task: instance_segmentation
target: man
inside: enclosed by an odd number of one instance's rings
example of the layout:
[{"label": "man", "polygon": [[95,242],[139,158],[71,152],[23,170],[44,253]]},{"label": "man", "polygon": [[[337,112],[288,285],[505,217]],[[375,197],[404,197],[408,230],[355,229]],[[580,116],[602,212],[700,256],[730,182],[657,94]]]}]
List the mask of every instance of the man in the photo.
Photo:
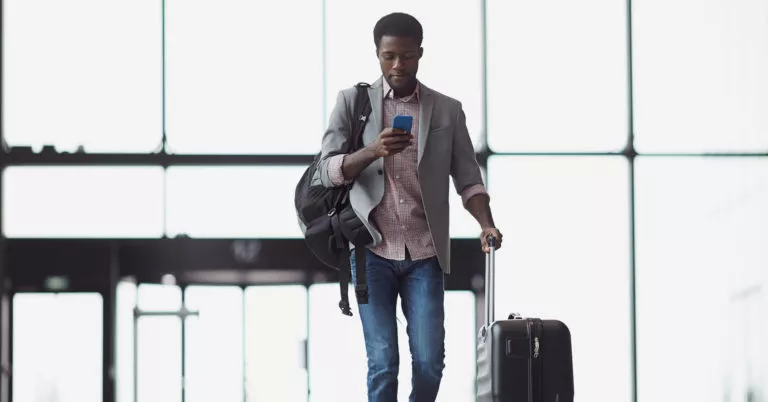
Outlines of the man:
[{"label": "man", "polygon": [[[434,401],[438,392],[444,366],[444,274],[450,273],[449,201],[449,176],[453,178],[455,189],[461,196],[465,207],[481,226],[481,248],[489,253],[486,237],[491,234],[497,238],[497,249],[501,244],[501,233],[495,228],[485,188],[465,121],[461,103],[423,85],[416,77],[419,61],[423,54],[421,25],[415,18],[402,12],[383,16],[376,24],[373,33],[382,76],[368,88],[372,111],[363,135],[364,148],[350,154],[345,154],[350,138],[350,118],[355,102],[355,87],[341,91],[322,142],[322,160],[319,169],[323,186],[332,187],[354,182],[349,196],[353,208],[371,234],[373,241],[366,252],[366,270],[369,293],[368,304],[358,304],[368,359],[368,401],[373,402],[396,402],[399,361],[396,313],[397,296],[401,297],[413,363],[413,380],[410,401],[425,402]],[[395,115],[410,115],[413,121],[410,134],[391,127]],[[356,268],[354,253],[350,253],[353,276]]]}]

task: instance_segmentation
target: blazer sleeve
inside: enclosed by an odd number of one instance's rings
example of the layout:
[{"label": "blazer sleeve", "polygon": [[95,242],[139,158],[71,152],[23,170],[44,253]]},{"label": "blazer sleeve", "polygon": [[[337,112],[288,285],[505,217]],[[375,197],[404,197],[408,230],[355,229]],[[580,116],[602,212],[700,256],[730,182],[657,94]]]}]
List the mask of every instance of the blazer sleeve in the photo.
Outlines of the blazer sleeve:
[{"label": "blazer sleeve", "polygon": [[461,197],[464,204],[473,196],[479,194],[487,194],[484,184],[480,167],[476,159],[475,151],[470,137],[466,123],[466,117],[461,104],[459,102],[455,125],[455,129],[453,139],[451,162],[451,173],[456,191]]},{"label": "blazer sleeve", "polygon": [[341,171],[341,164],[349,146],[350,133],[347,102],[343,91],[340,91],[337,97],[335,105],[330,115],[327,129],[324,134],[322,140],[320,160],[318,164],[318,170],[321,183],[327,188],[338,186],[344,184],[343,177]]}]

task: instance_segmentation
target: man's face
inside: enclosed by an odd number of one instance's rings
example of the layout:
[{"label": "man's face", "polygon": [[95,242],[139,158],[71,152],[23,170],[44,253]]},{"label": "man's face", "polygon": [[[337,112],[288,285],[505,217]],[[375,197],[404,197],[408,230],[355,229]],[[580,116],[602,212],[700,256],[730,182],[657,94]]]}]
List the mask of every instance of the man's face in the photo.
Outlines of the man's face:
[{"label": "man's face", "polygon": [[417,39],[406,37],[382,36],[378,52],[378,56],[383,76],[386,78],[392,88],[397,92],[410,91],[415,87],[419,60],[423,54],[423,50],[418,44]]}]

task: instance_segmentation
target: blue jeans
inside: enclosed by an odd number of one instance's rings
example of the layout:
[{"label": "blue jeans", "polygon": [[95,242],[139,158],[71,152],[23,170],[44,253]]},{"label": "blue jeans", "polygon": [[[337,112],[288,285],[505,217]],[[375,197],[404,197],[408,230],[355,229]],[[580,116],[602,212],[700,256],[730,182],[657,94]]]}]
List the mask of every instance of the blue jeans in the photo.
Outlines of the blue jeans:
[{"label": "blue jeans", "polygon": [[[410,260],[398,261],[385,259],[368,250],[366,255],[367,267],[366,273],[369,292],[368,304],[358,305],[363,331],[368,362],[367,386],[369,402],[397,402],[399,359],[397,332],[396,305],[399,293],[402,303],[403,313],[407,321],[407,332],[412,360],[412,389],[409,402],[430,402],[436,399],[443,373],[445,348],[444,309],[444,276],[436,257],[417,261]],[[356,268],[354,251],[351,256],[352,278],[354,284]]]}]

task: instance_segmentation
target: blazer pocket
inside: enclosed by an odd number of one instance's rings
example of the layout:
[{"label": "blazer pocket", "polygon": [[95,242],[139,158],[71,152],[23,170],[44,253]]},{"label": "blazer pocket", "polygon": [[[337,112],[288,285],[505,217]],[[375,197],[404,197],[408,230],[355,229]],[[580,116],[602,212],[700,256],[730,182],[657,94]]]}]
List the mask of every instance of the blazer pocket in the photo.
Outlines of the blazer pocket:
[{"label": "blazer pocket", "polygon": [[442,127],[438,127],[430,128],[430,135],[438,135],[443,134],[447,132],[451,129],[451,126],[440,126]]}]

